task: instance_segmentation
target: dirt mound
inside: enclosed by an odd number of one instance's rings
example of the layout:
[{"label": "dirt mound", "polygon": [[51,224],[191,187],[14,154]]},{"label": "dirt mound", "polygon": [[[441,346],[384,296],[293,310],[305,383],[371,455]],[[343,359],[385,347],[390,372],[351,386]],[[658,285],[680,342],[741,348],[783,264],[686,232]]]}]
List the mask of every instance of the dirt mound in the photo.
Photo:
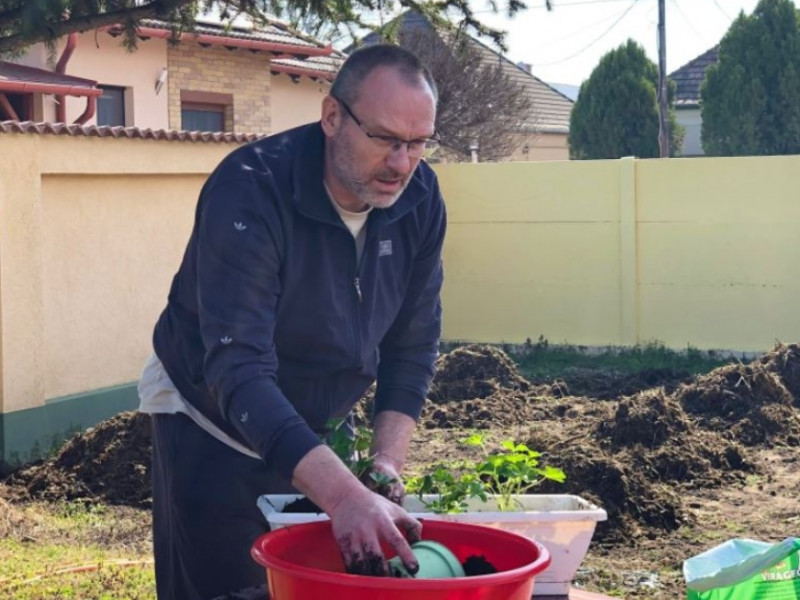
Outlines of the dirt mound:
[{"label": "dirt mound", "polygon": [[673,531],[691,520],[678,494],[669,486],[659,481],[646,471],[639,469],[630,453],[609,454],[574,444],[558,452],[558,457],[549,464],[556,464],[569,475],[563,486],[548,481],[536,489],[537,493],[576,494],[601,506],[608,513],[608,521],[598,523],[595,537],[599,543],[614,544],[630,542],[632,538],[642,534],[643,528],[650,530]]},{"label": "dirt mound", "polygon": [[501,390],[506,391],[514,390],[527,391],[530,387],[529,382],[520,375],[515,364],[505,352],[493,346],[485,345],[467,345],[440,356],[436,363],[436,372],[429,395],[430,400],[437,404],[458,400],[486,398]]},{"label": "dirt mound", "polygon": [[567,481],[562,485],[546,482],[536,492],[574,494],[594,501],[605,509],[609,516],[608,522],[598,526],[597,539],[605,543],[621,543],[647,531],[672,531],[692,521],[693,517],[683,504],[680,490],[684,488],[715,487],[743,479],[756,468],[741,446],[695,426],[675,399],[659,388],[617,401],[569,398],[550,409],[561,418],[531,423],[527,445],[543,452],[548,464],[562,468],[567,474]]},{"label": "dirt mound", "polygon": [[639,444],[649,449],[657,448],[669,440],[682,437],[691,429],[692,425],[678,402],[672,397],[665,394],[661,387],[649,392],[645,392],[633,397],[623,399],[618,403],[616,413],[612,421],[600,423],[597,429],[597,438],[606,440],[616,447],[628,447]]},{"label": "dirt mound", "polygon": [[718,431],[728,439],[737,440],[748,446],[777,444],[800,445],[800,414],[797,409],[800,401],[785,385],[782,372],[788,372],[790,385],[798,383],[792,379],[798,366],[796,362],[796,348],[781,347],[758,360],[748,364],[733,364],[718,368],[704,376],[698,377],[694,383],[683,386],[677,393],[678,400],[686,412],[694,418],[699,426],[712,431]]},{"label": "dirt mound", "polygon": [[71,438],[54,457],[42,463],[25,468],[10,476],[4,483],[6,494],[16,499],[35,498],[49,500],[101,500],[107,503],[146,507],[151,503],[150,469],[151,455],[151,433],[149,416],[134,412],[124,412]]},{"label": "dirt mound", "polygon": [[467,345],[440,356],[436,364],[436,371],[429,395],[429,402],[424,406],[420,422],[425,428],[487,428],[499,425],[523,424],[543,417],[543,406],[538,400],[541,396],[560,396],[558,383],[550,385],[534,386],[521,376],[513,360],[499,348],[487,345]]},{"label": "dirt mound", "polygon": [[760,359],[759,362],[764,365],[767,370],[772,372],[779,376],[787,390],[794,396],[795,406],[800,407],[800,345],[796,344],[786,344],[778,343],[772,351]]}]

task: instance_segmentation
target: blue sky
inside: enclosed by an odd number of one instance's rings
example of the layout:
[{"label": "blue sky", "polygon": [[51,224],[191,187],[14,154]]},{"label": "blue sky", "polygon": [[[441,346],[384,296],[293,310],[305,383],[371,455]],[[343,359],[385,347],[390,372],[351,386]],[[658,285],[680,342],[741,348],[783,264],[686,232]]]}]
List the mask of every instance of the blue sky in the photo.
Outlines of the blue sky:
[{"label": "blue sky", "polygon": [[[544,0],[529,0],[529,9],[511,20],[481,10],[477,0],[473,4],[483,22],[508,31],[508,57],[515,62],[521,61],[532,64],[532,74],[548,82],[578,85],[588,77],[602,55],[631,38],[640,43],[654,62],[658,60],[657,40],[658,0],[553,0],[555,7],[550,13],[544,9]],[[666,0],[667,72],[672,72],[716,44],[741,10],[750,15],[759,0]]]}]

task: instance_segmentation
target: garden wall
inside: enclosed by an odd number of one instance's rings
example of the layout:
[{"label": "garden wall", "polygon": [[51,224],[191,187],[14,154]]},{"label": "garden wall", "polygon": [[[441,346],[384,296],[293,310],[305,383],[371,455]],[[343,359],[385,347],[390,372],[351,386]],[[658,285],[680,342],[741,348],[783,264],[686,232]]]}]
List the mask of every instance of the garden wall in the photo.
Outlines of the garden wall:
[{"label": "garden wall", "polygon": [[776,340],[791,342],[800,340],[800,312],[796,307],[800,293],[800,199],[800,156],[779,157],[716,158],[448,165],[437,168],[448,206],[449,226],[445,255],[446,282],[444,291],[445,339],[519,343],[542,336],[550,341],[593,346],[628,345],[658,340],[670,347],[754,351],[768,350]]}]

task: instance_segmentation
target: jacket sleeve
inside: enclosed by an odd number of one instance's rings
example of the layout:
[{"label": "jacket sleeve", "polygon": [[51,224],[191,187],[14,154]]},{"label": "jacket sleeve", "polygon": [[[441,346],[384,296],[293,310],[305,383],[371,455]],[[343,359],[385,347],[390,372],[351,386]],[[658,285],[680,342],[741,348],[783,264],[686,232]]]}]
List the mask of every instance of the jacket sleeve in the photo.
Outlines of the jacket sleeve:
[{"label": "jacket sleeve", "polygon": [[375,414],[387,410],[399,411],[418,420],[433,377],[441,332],[441,308],[440,293],[443,280],[443,270],[441,257],[446,228],[446,212],[436,179],[432,176],[430,208],[421,232],[421,246],[415,258],[407,291],[398,315],[380,345],[380,354],[374,410]]},{"label": "jacket sleeve", "polygon": [[222,414],[240,432],[255,451],[271,466],[289,480],[296,465],[306,453],[321,442],[277,386],[277,358],[273,342],[277,304],[281,293],[280,274],[283,236],[281,218],[273,203],[265,196],[275,189],[268,175],[251,173],[235,179],[216,183],[203,191],[198,225],[197,286],[200,329],[205,348],[204,369],[205,378]]}]

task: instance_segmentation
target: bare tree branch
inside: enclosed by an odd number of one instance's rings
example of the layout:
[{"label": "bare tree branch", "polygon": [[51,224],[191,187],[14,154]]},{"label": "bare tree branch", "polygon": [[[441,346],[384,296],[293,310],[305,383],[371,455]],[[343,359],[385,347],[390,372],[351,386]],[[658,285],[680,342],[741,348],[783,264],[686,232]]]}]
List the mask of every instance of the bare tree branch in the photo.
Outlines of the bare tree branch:
[{"label": "bare tree branch", "polygon": [[437,34],[433,29],[417,27],[412,31],[405,30],[400,33],[400,45],[414,52],[430,68],[439,90],[439,101],[437,113],[437,130],[445,147],[466,160],[470,155],[470,147],[477,143],[482,160],[497,160],[509,156],[520,142],[520,136],[532,134],[536,119],[535,107],[524,84],[509,77],[499,56],[497,62],[487,59],[488,53],[466,35],[449,29]]}]

